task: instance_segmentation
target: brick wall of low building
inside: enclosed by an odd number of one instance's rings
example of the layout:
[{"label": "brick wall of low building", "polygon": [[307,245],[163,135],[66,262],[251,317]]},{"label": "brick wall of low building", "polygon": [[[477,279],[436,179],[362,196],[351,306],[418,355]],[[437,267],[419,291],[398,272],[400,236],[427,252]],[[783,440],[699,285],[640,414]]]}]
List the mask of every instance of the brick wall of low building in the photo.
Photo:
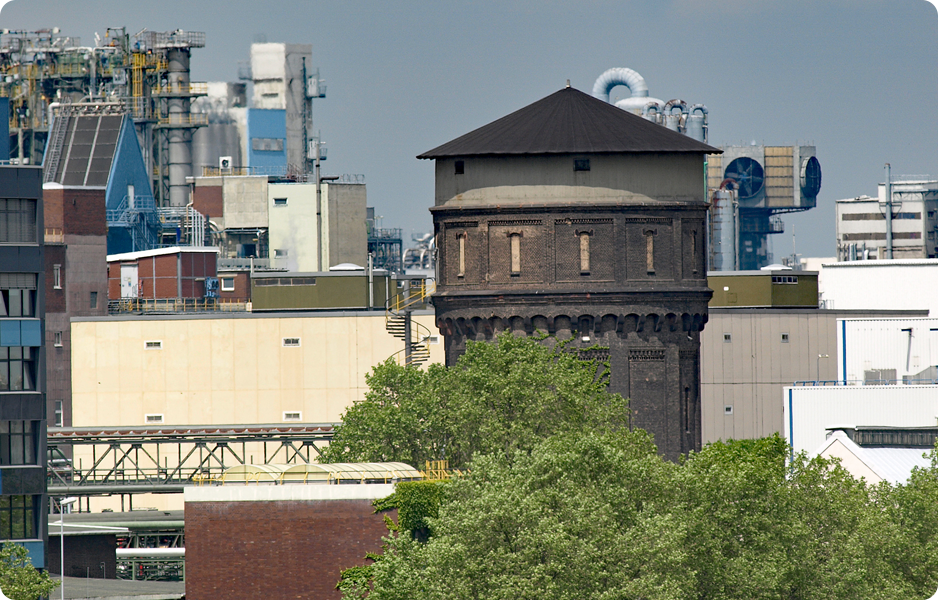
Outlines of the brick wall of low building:
[{"label": "brick wall of low building", "polygon": [[[116,579],[116,550],[117,546],[116,535],[91,535],[65,536],[64,568],[66,576],[71,577]],[[51,535],[46,550],[46,565],[49,572],[56,575],[60,573],[60,566],[61,560],[58,535]],[[50,526],[55,529],[57,525]]]},{"label": "brick wall of low building", "polygon": [[[189,600],[207,600],[221,598],[232,600],[340,599],[342,595],[335,589],[341,570],[365,563],[365,553],[380,551],[382,537],[388,534],[382,515],[375,514],[371,498],[341,499],[323,499],[192,502],[187,490],[185,510],[186,536],[186,595]],[[260,486],[274,488],[371,488],[369,484],[342,486],[297,486]],[[252,494],[259,486],[243,486],[242,490]]]}]

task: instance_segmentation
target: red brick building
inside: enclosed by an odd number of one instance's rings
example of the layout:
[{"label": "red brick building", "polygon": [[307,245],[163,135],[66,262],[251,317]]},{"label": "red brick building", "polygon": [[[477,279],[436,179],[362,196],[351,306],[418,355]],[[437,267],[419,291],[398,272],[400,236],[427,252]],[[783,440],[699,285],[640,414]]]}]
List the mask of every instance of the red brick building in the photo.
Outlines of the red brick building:
[{"label": "red brick building", "polygon": [[373,500],[390,495],[394,490],[393,484],[360,484],[330,485],[316,484],[195,486],[185,489],[186,597],[190,600],[234,600],[339,599],[342,595],[334,588],[343,569],[364,564],[365,553],[381,551],[381,538],[388,534],[382,515],[374,513]]},{"label": "red brick building", "polygon": [[171,247],[108,256],[108,300],[117,300],[123,298],[151,299],[188,298],[200,299],[206,297],[206,278],[217,278],[216,265],[217,249],[213,247]]}]

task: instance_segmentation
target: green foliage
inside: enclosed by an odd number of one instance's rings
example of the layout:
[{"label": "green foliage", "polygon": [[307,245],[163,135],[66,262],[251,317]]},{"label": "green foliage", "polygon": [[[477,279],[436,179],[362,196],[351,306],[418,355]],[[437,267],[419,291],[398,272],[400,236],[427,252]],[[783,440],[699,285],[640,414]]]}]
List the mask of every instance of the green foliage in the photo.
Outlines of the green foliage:
[{"label": "green foliage", "polygon": [[22,546],[7,541],[0,550],[0,590],[12,600],[35,600],[41,597],[47,597],[60,585],[45,572],[41,572],[33,567],[28,557],[28,551]]},{"label": "green foliage", "polygon": [[434,534],[423,544],[406,534],[388,537],[383,557],[371,566],[370,581],[344,597],[376,600],[471,599],[594,599],[629,598],[652,600],[703,599],[901,599],[929,597],[938,585],[938,458],[929,469],[917,470],[906,486],[870,486],[854,479],[835,462],[798,456],[788,465],[783,461],[788,449],[780,438],[712,444],[677,465],[658,458],[649,436],[640,431],[599,434],[577,432],[548,438],[509,461],[499,452],[474,458],[470,475],[445,484],[437,517],[425,517]]},{"label": "green foliage", "polygon": [[401,482],[396,486],[394,495],[397,497],[398,523],[400,530],[409,532],[420,539],[425,539],[432,534],[430,520],[438,517],[440,507],[444,498],[446,482],[440,481],[414,481],[412,482]]},{"label": "green foliage", "polygon": [[560,343],[547,343],[506,333],[499,336],[496,343],[468,343],[466,352],[452,369],[432,364],[426,370],[398,365],[390,361],[377,366],[367,378],[369,390],[364,401],[347,409],[323,460],[330,462],[365,461],[401,461],[419,468],[428,460],[447,459],[451,468],[466,468],[475,453],[498,454],[511,462],[518,451],[527,452],[546,437],[562,431],[615,431],[627,426],[628,412],[626,400],[607,391],[607,382],[596,374],[601,366],[595,360],[584,360]]}]

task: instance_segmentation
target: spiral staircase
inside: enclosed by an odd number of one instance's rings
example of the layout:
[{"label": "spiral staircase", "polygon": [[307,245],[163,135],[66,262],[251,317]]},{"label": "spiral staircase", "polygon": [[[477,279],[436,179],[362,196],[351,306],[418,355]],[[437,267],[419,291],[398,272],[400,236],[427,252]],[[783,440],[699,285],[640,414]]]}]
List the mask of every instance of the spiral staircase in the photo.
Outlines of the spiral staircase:
[{"label": "spiral staircase", "polygon": [[390,298],[386,304],[386,329],[390,334],[404,342],[404,348],[392,356],[398,364],[419,366],[428,361],[430,357],[430,341],[432,333],[427,327],[412,319],[412,312],[427,307],[435,287],[433,283],[422,282],[418,285],[410,287],[399,292]]}]

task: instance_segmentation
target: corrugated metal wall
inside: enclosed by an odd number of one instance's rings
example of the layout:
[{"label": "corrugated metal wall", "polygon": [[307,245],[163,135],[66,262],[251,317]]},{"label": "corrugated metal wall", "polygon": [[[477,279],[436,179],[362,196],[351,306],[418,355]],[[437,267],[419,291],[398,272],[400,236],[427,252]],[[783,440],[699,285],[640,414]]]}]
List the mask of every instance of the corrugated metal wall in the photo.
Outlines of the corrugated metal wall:
[{"label": "corrugated metal wall", "polygon": [[[905,377],[917,379],[916,375],[938,364],[938,318],[922,318],[918,319],[850,319],[838,320],[837,334],[840,357],[838,364],[838,380],[850,382],[867,381],[871,373],[895,371],[895,378],[900,381]],[[918,379],[931,378],[924,376]]]},{"label": "corrugated metal wall", "polygon": [[784,392],[784,434],[792,444],[795,451],[815,452],[826,439],[826,428],[846,425],[861,426],[915,427],[935,426],[938,421],[938,385],[904,386],[876,386],[787,387]]}]

